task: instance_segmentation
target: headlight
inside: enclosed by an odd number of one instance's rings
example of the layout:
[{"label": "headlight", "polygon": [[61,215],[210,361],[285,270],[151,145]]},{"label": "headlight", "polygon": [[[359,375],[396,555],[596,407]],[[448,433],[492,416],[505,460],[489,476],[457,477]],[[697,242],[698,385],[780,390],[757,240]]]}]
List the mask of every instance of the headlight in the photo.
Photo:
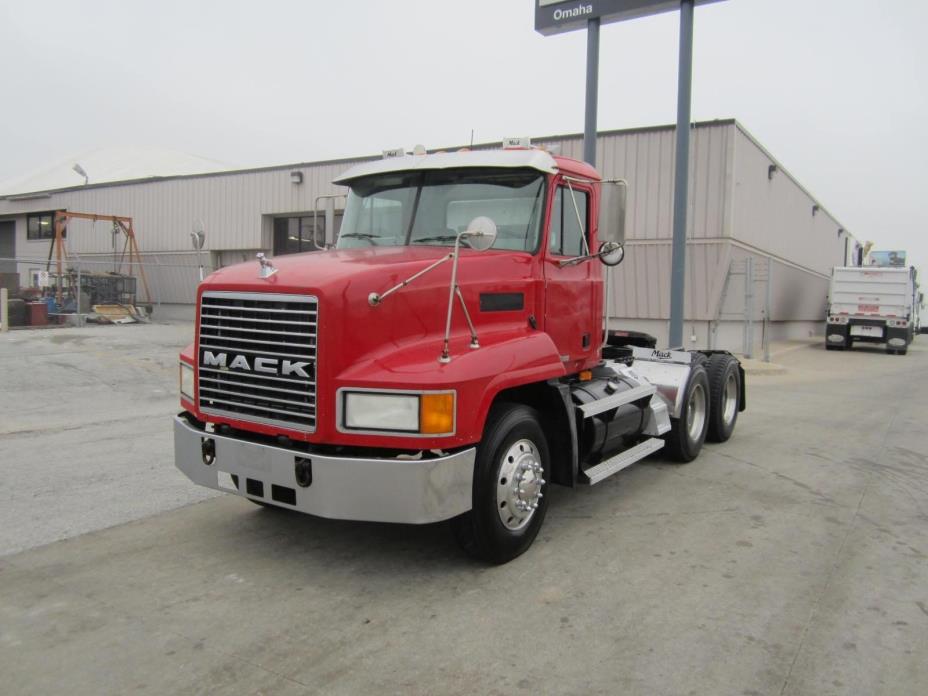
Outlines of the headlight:
[{"label": "headlight", "polygon": [[192,366],[184,362],[179,362],[180,372],[180,392],[182,396],[192,401],[194,400],[194,370]]},{"label": "headlight", "polygon": [[406,393],[362,392],[345,390],[343,394],[342,421],[344,429],[434,435],[453,434],[455,427],[455,398],[453,392],[414,394]]}]

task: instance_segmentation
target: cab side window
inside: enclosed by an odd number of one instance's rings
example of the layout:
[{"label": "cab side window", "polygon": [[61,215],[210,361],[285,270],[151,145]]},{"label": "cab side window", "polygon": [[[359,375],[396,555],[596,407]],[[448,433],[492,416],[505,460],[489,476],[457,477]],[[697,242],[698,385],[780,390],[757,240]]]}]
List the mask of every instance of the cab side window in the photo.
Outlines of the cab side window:
[{"label": "cab side window", "polygon": [[[571,257],[582,256],[585,252],[583,234],[589,229],[588,212],[589,193],[575,189],[571,191],[568,187],[559,187],[556,192],[552,207],[549,250],[552,255]],[[582,225],[578,221],[578,212]]]}]

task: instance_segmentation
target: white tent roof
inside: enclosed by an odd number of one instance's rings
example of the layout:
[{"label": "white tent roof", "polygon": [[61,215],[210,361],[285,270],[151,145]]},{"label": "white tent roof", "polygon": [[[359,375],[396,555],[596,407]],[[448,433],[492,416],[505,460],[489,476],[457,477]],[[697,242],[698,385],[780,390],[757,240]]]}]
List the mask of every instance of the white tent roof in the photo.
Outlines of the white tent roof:
[{"label": "white tent roof", "polygon": [[152,147],[131,146],[103,148],[68,157],[23,176],[17,177],[0,182],[0,195],[12,195],[59,189],[83,185],[85,178],[73,170],[74,165],[79,164],[88,175],[88,183],[92,184],[160,176],[169,176],[224,171],[231,168],[227,164],[172,150]]}]

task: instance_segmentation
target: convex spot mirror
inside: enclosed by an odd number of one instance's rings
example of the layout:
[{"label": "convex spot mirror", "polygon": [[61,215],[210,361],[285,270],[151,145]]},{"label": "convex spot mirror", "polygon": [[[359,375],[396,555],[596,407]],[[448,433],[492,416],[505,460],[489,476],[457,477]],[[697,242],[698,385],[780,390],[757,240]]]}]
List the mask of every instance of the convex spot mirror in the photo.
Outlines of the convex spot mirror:
[{"label": "convex spot mirror", "polygon": [[603,181],[601,185],[600,208],[598,231],[598,237],[601,242],[614,243],[620,246],[625,243],[625,228],[627,184],[624,180],[615,180],[613,181]]},{"label": "convex spot mirror", "polygon": [[480,216],[473,219],[468,225],[466,230],[462,235],[462,239],[465,239],[470,247],[478,251],[484,251],[492,247],[495,242],[497,235],[497,226],[493,220],[484,216]]},{"label": "convex spot mirror", "polygon": [[201,228],[197,227],[191,233],[191,240],[194,250],[199,251],[203,249],[205,242],[205,231]]},{"label": "convex spot mirror", "polygon": [[619,265],[624,259],[624,246],[618,242],[606,241],[600,245],[597,256],[604,265],[611,267]]}]

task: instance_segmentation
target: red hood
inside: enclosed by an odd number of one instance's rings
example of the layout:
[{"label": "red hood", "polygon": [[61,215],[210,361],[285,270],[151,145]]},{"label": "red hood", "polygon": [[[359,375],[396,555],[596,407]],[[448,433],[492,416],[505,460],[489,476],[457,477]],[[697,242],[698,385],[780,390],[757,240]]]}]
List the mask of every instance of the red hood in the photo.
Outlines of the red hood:
[{"label": "red hood", "polygon": [[[359,278],[369,275],[382,278],[393,273],[401,274],[408,271],[410,275],[424,266],[423,262],[433,261],[450,252],[449,248],[429,246],[399,246],[395,247],[362,248],[295,254],[273,258],[270,263],[279,271],[265,280],[260,278],[260,265],[257,260],[243,263],[221,269],[210,275],[203,283],[203,289],[225,289],[229,285],[234,285],[236,289],[246,289],[253,291],[291,293],[306,293],[310,290],[324,292],[332,286],[351,278]],[[475,253],[464,249],[462,256]]]},{"label": "red hood", "polygon": [[[451,247],[405,246],[338,250],[290,255],[271,259],[278,272],[266,279],[261,279],[259,261],[248,262],[222,269],[210,275],[200,286],[200,291],[233,291],[315,295],[319,300],[319,359],[320,379],[335,378],[350,366],[391,356],[425,342],[439,344],[444,331],[452,263],[449,261],[389,296],[377,307],[369,306],[368,297],[372,292],[383,293],[450,252]],[[542,316],[540,288],[536,286],[538,258],[527,253],[498,250],[482,252],[462,248],[457,278],[478,334],[516,329],[524,331],[529,315]],[[524,309],[513,311],[481,312],[479,296],[483,293],[524,293]],[[469,333],[460,307],[455,305],[451,334],[466,343]]]}]

